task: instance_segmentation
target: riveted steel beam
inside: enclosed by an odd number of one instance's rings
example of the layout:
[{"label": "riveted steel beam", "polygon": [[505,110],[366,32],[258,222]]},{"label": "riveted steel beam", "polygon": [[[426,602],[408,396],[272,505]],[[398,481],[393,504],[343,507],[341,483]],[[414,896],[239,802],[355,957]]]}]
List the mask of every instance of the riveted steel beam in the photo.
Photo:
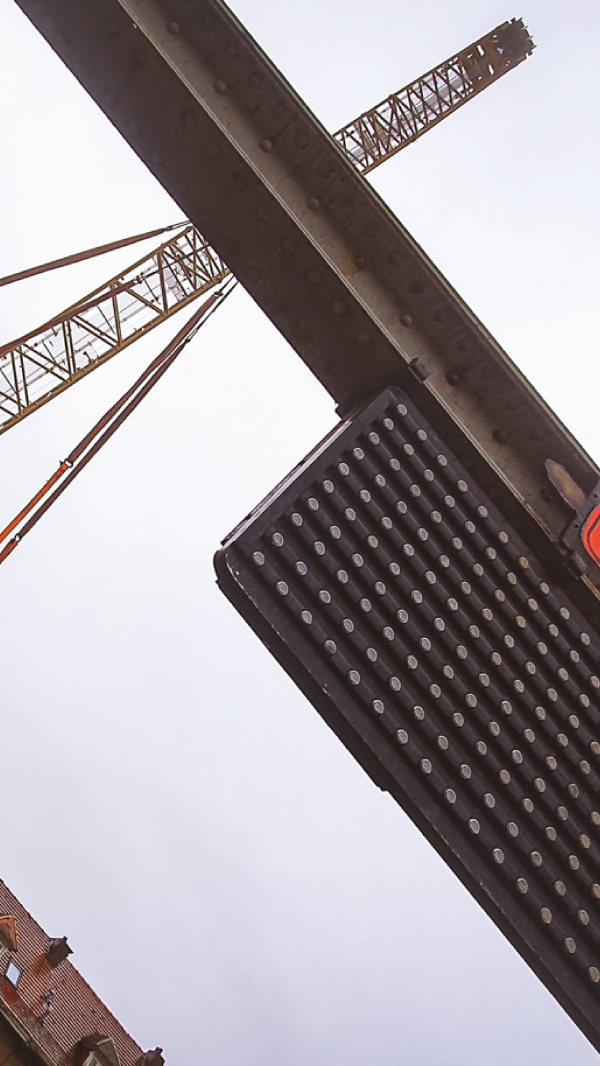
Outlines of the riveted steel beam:
[{"label": "riveted steel beam", "polygon": [[460,458],[515,521],[532,523],[557,538],[567,519],[564,505],[545,491],[544,461],[550,457],[563,466],[587,494],[600,477],[596,467],[371,187],[221,0],[68,0],[16,0],[21,7],[302,358],[346,412],[389,384],[407,385],[411,361],[427,368],[428,380],[420,389],[420,406]]}]

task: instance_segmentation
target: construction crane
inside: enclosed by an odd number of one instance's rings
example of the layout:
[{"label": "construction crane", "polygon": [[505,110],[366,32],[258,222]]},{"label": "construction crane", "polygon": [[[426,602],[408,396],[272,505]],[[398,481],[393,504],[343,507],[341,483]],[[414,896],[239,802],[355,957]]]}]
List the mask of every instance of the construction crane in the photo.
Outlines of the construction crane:
[{"label": "construction crane", "polygon": [[514,19],[502,25],[383,101],[337,132],[334,137],[362,173],[366,174],[420,136],[504,74],[519,64],[531,54],[534,44],[521,19]]},{"label": "construction crane", "polygon": [[[228,268],[193,226],[182,222],[168,240],[40,327],[0,349],[0,434],[90,372],[229,276]],[[95,250],[67,258],[70,263],[99,253]],[[101,248],[104,252],[119,246],[119,242]],[[43,268],[37,267],[31,273],[40,273]],[[46,268],[64,264],[57,261]],[[145,240],[143,233],[135,240]]]},{"label": "construction crane", "polygon": [[189,320],[163,350],[148,365],[130,388],[116,401],[84,436],[60,464],[43,486],[0,533],[0,564],[4,561],[43,516],[52,504],[79,474],[154,387],[196,333],[233,290],[236,283],[230,279],[229,284],[209,295],[193,313]]},{"label": "construction crane", "polygon": [[[38,328],[0,348],[0,434],[186,306],[228,278],[228,267],[192,225],[183,223],[73,255],[0,279],[0,286],[170,231],[176,231],[157,248]],[[504,23],[443,63],[392,95],[334,134],[334,139],[360,172],[366,175],[528,57],[533,51],[534,43],[520,18]]]}]

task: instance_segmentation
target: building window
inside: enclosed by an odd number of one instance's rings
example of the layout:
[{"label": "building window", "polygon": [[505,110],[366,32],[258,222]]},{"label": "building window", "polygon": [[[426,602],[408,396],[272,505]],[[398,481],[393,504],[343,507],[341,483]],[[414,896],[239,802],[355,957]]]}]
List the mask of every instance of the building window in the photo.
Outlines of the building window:
[{"label": "building window", "polygon": [[16,988],[22,975],[22,969],[11,959],[8,965],[5,976],[10,983]]}]

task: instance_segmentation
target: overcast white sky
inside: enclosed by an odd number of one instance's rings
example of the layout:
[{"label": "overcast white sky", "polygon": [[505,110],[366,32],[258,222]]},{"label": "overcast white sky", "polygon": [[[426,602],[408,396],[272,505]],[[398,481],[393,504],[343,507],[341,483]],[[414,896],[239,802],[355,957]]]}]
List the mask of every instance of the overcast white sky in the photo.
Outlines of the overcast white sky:
[{"label": "overcast white sky", "polygon": [[[51,934],[69,936],[74,962],[143,1046],[163,1045],[171,1066],[361,1065],[460,1066],[591,1066],[597,1055],[391,800],[378,792],[214,586],[212,555],[224,535],[335,422],[333,404],[251,301],[239,290],[197,338],[150,398],[0,570],[3,662],[1,876]],[[333,129],[509,17],[523,16],[538,46],[532,58],[375,174],[374,184],[440,268],[597,460],[600,456],[598,417],[598,150],[600,14],[594,0],[531,0],[519,11],[498,0],[372,0],[363,6],[338,0],[305,0],[300,4],[236,0],[233,8],[324,123]],[[10,0],[0,0],[0,184],[2,220],[0,274],[179,218],[181,214]],[[0,525],[15,513],[170,334],[171,326],[122,355],[0,439]],[[129,253],[0,291],[1,343],[50,316],[134,257]]]}]

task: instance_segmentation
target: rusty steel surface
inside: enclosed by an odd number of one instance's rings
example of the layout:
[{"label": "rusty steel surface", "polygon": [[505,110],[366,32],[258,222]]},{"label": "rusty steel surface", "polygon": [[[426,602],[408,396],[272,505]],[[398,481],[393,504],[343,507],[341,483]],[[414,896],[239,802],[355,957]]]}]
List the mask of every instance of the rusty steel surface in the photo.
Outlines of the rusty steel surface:
[{"label": "rusty steel surface", "polygon": [[587,494],[598,479],[598,469],[383,202],[223,3],[218,0],[168,0],[92,0],[84,6],[75,0],[17,0],[23,9],[186,213],[345,412],[389,384],[405,384],[408,363],[417,358],[428,367],[428,417],[451,436],[464,462],[478,469],[479,480],[496,481],[489,490],[503,497],[503,506],[519,513],[518,501],[555,538],[565,524],[564,504],[547,494],[542,466],[549,456],[564,466]]},{"label": "rusty steel surface", "polygon": [[0,348],[0,434],[174,314],[228,277],[229,270],[192,225],[186,225],[175,235],[102,286],[33,332]]},{"label": "rusty steel surface", "polygon": [[463,50],[365,112],[354,121],[334,134],[336,140],[362,173],[366,173],[416,139],[485,88],[521,63],[533,52],[534,44],[521,19],[504,23]]}]

